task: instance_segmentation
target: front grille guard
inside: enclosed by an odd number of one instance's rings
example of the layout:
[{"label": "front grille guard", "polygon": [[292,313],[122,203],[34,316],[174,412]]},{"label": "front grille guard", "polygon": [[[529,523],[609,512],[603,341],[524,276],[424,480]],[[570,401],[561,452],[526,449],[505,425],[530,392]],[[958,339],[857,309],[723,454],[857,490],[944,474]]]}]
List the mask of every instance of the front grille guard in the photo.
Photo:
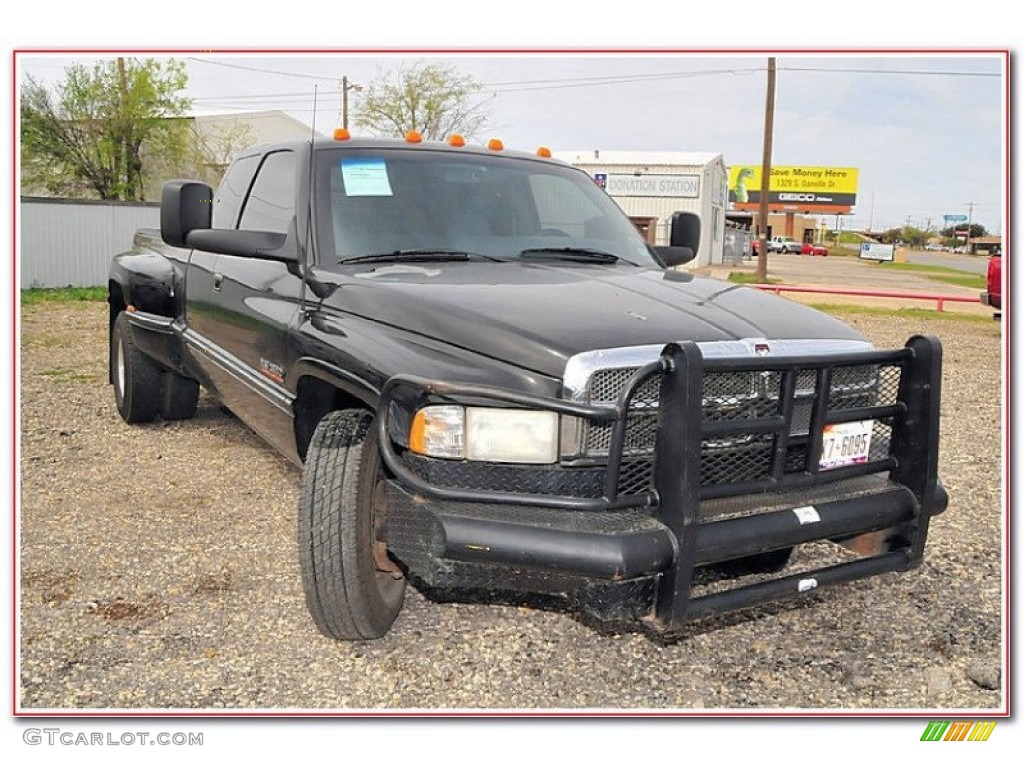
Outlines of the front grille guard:
[{"label": "front grille guard", "polygon": [[[667,345],[658,360],[641,368],[632,376],[614,405],[590,405],[527,395],[488,386],[453,384],[405,376],[392,377],[382,391],[377,414],[382,460],[402,484],[429,497],[456,501],[535,505],[578,510],[654,506],[657,519],[673,534],[675,555],[672,565],[659,573],[653,612],[647,617],[655,626],[668,629],[693,619],[754,606],[771,599],[886,572],[906,570],[921,563],[931,515],[944,510],[947,498],[937,476],[941,374],[941,344],[932,336],[914,336],[903,349],[816,357],[703,359],[699,347],[691,342]],[[690,594],[699,551],[719,534],[727,557],[754,540],[790,543],[817,538],[801,531],[786,510],[713,524],[701,523],[698,516],[701,500],[701,440],[721,428],[702,420],[704,373],[717,370],[781,372],[782,383],[776,414],[744,424],[772,436],[775,446],[771,478],[731,487],[738,493],[778,490],[884,471],[914,497],[901,503],[891,494],[870,501],[833,504],[831,510],[833,533],[855,532],[898,525],[901,544],[858,559],[701,596]],[[580,498],[434,486],[412,471],[394,450],[388,423],[398,395],[403,389],[418,393],[419,402],[485,402],[549,410],[613,426],[604,499]],[[621,495],[617,488],[631,398],[639,386],[651,376],[660,376],[659,418],[654,455],[653,487],[648,493]],[[859,465],[823,471],[817,466],[823,426],[833,422],[881,419],[892,425],[886,457]],[[894,404],[841,409],[829,408],[829,381],[837,367],[854,365],[898,366],[900,375]],[[814,369],[818,384],[811,417],[806,460],[801,472],[787,471],[786,446],[789,442],[797,376]]]},{"label": "front grille guard", "polygon": [[[446,382],[402,375],[391,377],[382,390],[378,408],[378,424],[382,456],[388,469],[406,486],[429,497],[448,500],[600,510],[633,507],[677,508],[679,502],[694,515],[702,498],[780,491],[881,472],[910,489],[924,509],[930,509],[936,491],[941,357],[941,343],[932,336],[915,336],[901,349],[812,356],[719,358],[705,361],[696,343],[667,344],[658,359],[638,369],[628,380],[614,404],[589,404],[531,395],[491,386]],[[487,404],[548,410],[598,424],[609,424],[612,430],[603,498],[589,498],[437,486],[414,472],[394,449],[390,423],[393,415],[429,403]],[[703,384],[706,374],[716,372],[777,372],[782,382],[775,413],[759,418],[730,421],[705,421],[703,410]],[[652,487],[643,492],[621,493],[619,484],[632,398],[647,379],[661,376]],[[701,487],[701,443],[739,433],[763,435],[774,445],[770,473],[761,478],[731,483],[712,489]],[[856,465],[827,469],[818,468],[823,430],[826,424],[870,420],[892,426],[887,454]],[[852,366],[898,366],[900,375],[894,402],[882,405],[834,408],[829,401],[833,372]],[[817,378],[802,467],[794,467],[790,453],[794,402],[800,377],[806,381],[809,371]]]}]

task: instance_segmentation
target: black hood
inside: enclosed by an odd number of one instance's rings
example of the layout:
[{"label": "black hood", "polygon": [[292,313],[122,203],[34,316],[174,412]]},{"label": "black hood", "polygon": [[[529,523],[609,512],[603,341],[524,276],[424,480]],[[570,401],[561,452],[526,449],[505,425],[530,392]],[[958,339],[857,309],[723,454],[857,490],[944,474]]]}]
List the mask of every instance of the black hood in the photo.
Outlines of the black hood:
[{"label": "black hood", "polygon": [[699,342],[752,338],[785,339],[863,339],[860,334],[828,315],[756,290],[677,272],[621,264],[605,266],[553,263],[431,262],[426,263],[342,266],[342,285],[326,302],[329,307],[413,332],[554,377],[561,377],[568,357],[587,350],[691,340]]}]

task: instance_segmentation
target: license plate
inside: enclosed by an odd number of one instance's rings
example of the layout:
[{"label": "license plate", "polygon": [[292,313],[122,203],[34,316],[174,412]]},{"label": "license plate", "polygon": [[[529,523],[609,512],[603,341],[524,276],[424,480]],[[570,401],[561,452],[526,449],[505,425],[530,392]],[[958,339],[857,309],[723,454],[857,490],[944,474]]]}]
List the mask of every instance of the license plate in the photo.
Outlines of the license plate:
[{"label": "license plate", "polygon": [[873,420],[865,420],[827,425],[823,428],[822,451],[818,469],[831,469],[868,462],[873,428]]}]

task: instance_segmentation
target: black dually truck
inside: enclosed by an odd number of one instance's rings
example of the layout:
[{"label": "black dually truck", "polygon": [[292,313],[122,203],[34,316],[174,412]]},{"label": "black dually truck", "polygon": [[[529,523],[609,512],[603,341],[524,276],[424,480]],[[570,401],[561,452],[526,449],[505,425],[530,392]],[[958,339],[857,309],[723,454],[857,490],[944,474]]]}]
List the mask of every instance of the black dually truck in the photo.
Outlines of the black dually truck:
[{"label": "black dually truck", "polygon": [[[201,387],[304,471],[297,542],[307,606],[320,631],[335,639],[364,640],[384,636],[399,615],[408,580],[430,587],[559,596],[598,620],[638,622],[665,633],[689,621],[921,564],[930,518],[946,509],[947,496],[937,476],[941,370],[941,343],[928,335],[914,336],[901,349],[876,350],[856,331],[827,315],[753,289],[694,276],[676,268],[696,257],[700,219],[680,212],[671,220],[670,245],[651,246],[590,176],[549,156],[505,151],[500,145],[353,139],[341,137],[279,144],[243,152],[230,166],[216,194],[200,181],[170,181],[163,188],[160,231],[140,230],[130,251],[114,257],[109,278],[110,374],[120,415],[129,423],[192,417]],[[829,555],[804,567],[789,563],[794,547],[808,545]]]}]

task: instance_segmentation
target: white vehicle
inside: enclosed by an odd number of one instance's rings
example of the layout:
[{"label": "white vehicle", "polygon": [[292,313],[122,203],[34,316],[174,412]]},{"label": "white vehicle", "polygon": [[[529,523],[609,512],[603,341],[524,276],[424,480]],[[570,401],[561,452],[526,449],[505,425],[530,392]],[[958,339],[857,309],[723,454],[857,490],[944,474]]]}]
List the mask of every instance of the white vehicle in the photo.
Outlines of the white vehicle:
[{"label": "white vehicle", "polygon": [[793,238],[785,236],[773,236],[769,242],[767,247],[769,252],[786,253],[801,253],[802,247],[801,243]]}]

